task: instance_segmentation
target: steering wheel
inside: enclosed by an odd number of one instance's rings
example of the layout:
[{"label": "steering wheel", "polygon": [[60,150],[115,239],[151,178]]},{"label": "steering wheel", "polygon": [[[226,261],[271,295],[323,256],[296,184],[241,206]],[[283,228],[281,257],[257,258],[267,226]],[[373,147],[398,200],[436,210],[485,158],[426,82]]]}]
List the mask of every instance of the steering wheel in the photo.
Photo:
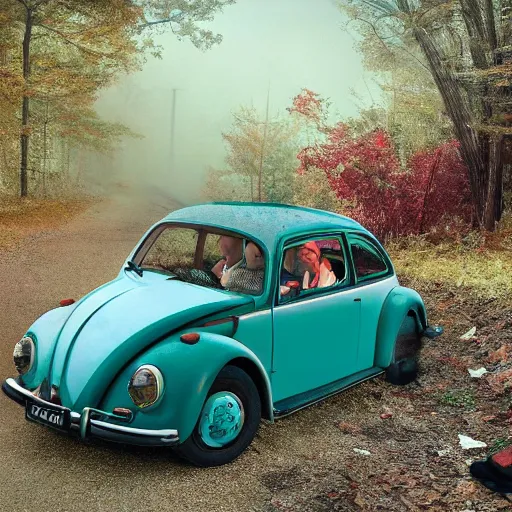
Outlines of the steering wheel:
[{"label": "steering wheel", "polygon": [[209,271],[202,270],[194,268],[187,268],[179,267],[172,269],[172,272],[182,281],[203,286],[219,289],[223,289],[222,285],[217,277],[213,272]]}]

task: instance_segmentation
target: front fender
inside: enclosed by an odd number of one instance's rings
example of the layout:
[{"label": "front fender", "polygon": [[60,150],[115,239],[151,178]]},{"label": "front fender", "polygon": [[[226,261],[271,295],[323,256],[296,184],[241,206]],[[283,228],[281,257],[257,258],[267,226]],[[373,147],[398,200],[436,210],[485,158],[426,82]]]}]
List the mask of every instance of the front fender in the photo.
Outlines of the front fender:
[{"label": "front fender", "polygon": [[30,336],[34,339],[35,351],[34,365],[29,372],[22,376],[22,381],[24,386],[29,389],[35,389],[48,375],[55,344],[59,334],[66,321],[76,306],[76,304],[67,306],[60,307],[50,310],[38,318],[29,329],[26,334]]},{"label": "front fender", "polygon": [[[181,442],[185,441],[191,434],[197,422],[208,392],[218,374],[224,366],[234,359],[248,360],[257,368],[266,389],[265,398],[268,402],[266,406],[272,411],[271,392],[270,382],[266,371],[256,355],[244,345],[226,336],[202,331],[200,341],[194,345],[183,344],[179,339],[181,333],[175,334],[158,343],[129,363],[110,386],[100,405],[100,409],[111,413],[115,407],[130,408],[135,414],[130,427],[152,429],[177,429]],[[159,368],[164,378],[164,391],[160,400],[148,409],[140,410],[134,405],[127,391],[129,381],[134,372],[143,364],[152,364]]]},{"label": "front fender", "polygon": [[376,345],[375,366],[385,368],[389,366],[392,362],[395,343],[403,321],[410,311],[415,317],[418,329],[421,333],[427,326],[427,313],[421,296],[415,291],[409,288],[398,286],[391,290],[385,300],[379,317],[379,321],[377,331]]}]

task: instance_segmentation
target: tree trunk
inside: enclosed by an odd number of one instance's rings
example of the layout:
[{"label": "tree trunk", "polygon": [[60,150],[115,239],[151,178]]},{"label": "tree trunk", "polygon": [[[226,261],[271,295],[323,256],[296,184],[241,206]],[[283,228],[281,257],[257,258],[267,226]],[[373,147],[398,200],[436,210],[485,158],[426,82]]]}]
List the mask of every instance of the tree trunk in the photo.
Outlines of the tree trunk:
[{"label": "tree trunk", "polygon": [[482,14],[482,9],[478,0],[460,0],[460,5],[462,10],[462,14],[466,27],[469,38],[469,47],[474,66],[480,69],[485,69],[489,66],[486,53],[492,49],[487,47],[486,31],[490,30],[490,26],[486,26]]},{"label": "tree trunk", "polygon": [[27,7],[26,14],[25,32],[23,42],[23,65],[24,91],[22,107],[22,125],[20,141],[21,145],[20,187],[20,193],[21,197],[26,197],[28,192],[28,184],[27,173],[29,145],[29,109],[28,82],[30,75],[30,47],[32,31],[33,21],[32,15],[33,13],[31,9]]},{"label": "tree trunk", "polygon": [[495,135],[493,136],[483,136],[482,151],[486,158],[487,170],[482,188],[483,221],[482,226],[487,230],[494,231],[496,227],[496,222],[500,220],[503,209],[503,135]]},{"label": "tree trunk", "polygon": [[67,174],[66,174],[68,181],[70,177],[70,155],[71,151],[69,143],[67,143]]},{"label": "tree trunk", "polygon": [[461,85],[446,67],[430,35],[423,29],[416,28],[414,34],[427,60],[431,72],[443,100],[447,112],[454,126],[455,133],[460,143],[460,150],[462,158],[468,170],[475,215],[478,224],[481,228],[493,231],[496,226],[496,222],[500,219],[503,207],[502,186],[503,165],[501,152],[503,145],[503,136],[486,137],[478,134],[472,127],[472,115]]},{"label": "tree trunk", "polygon": [[47,161],[47,126],[49,121],[48,118],[48,99],[46,99],[45,114],[44,124],[43,131],[43,165],[42,180],[43,196],[46,196],[46,183]]}]

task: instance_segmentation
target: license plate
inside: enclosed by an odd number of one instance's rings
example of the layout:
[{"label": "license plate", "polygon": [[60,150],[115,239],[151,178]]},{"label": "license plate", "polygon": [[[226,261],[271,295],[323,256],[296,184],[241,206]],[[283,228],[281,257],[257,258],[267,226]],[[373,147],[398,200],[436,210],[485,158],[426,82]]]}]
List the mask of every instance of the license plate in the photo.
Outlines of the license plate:
[{"label": "license plate", "polygon": [[70,415],[69,410],[53,408],[51,406],[41,405],[28,402],[26,408],[26,415],[27,419],[37,422],[41,424],[65,431],[69,430],[70,424]]}]

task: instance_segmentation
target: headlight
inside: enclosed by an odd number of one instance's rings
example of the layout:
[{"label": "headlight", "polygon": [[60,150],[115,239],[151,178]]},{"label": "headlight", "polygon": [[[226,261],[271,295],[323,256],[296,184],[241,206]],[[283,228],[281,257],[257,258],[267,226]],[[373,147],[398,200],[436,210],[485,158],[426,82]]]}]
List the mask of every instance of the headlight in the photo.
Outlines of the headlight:
[{"label": "headlight", "polygon": [[31,337],[26,336],[21,339],[15,346],[13,354],[14,363],[18,373],[22,375],[27,373],[32,366],[34,358],[35,350],[34,343]]},{"label": "headlight", "polygon": [[160,371],[155,366],[149,365],[143,365],[135,372],[130,380],[128,387],[128,392],[135,405],[140,408],[145,408],[154,404],[161,396],[163,389],[163,377]]}]

